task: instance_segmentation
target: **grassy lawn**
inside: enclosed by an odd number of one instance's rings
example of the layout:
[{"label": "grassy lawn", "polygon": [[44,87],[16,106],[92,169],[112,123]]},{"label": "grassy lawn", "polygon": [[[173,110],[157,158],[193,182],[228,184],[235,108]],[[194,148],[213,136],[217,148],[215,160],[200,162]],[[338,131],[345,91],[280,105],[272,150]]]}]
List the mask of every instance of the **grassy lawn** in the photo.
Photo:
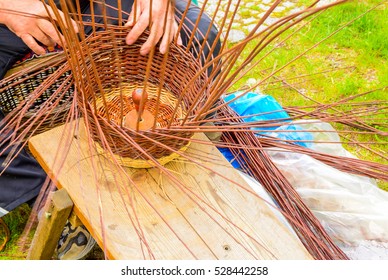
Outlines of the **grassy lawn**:
[{"label": "grassy lawn", "polygon": [[[31,209],[27,204],[20,205],[20,207],[3,217],[4,222],[8,225],[11,233],[10,241],[8,242],[4,251],[0,253],[0,260],[5,259],[25,259],[27,255],[27,252],[22,252],[18,246],[19,238],[23,231],[25,225],[28,219]],[[0,241],[2,241],[2,237],[0,235]]]},{"label": "grassy lawn", "polygon": [[[386,36],[388,29],[386,22],[388,15],[388,4],[384,3],[363,16],[331,38],[327,40],[284,69],[276,76],[296,85],[298,81],[295,77],[304,75],[310,78],[300,79],[297,87],[309,92],[311,96],[321,102],[332,102],[340,98],[388,85],[388,43]],[[372,7],[380,1],[357,1],[338,6],[322,13],[315,19],[303,28],[295,35],[275,48],[272,52],[257,68],[235,85],[237,89],[245,84],[250,77],[263,77],[277,65],[279,67],[290,61],[297,56],[347,23]],[[306,103],[305,99],[290,98],[287,87],[276,89],[276,78],[264,83],[261,88],[288,105],[301,105]],[[367,96],[367,98],[373,99],[386,100],[386,91],[381,90]],[[243,56],[251,52],[249,48],[244,51]],[[318,74],[324,71],[329,71],[322,74]]]},{"label": "grassy lawn", "polygon": [[[299,32],[283,42],[282,38],[287,37],[291,32],[287,33],[262,52],[262,56],[271,50],[270,54],[263,59],[251,72],[236,83],[233,89],[237,89],[249,83],[253,79],[260,80],[266,77],[272,72],[293,60],[293,59],[344,26],[343,29],[320,44],[259,86],[260,90],[276,98],[282,106],[307,106],[319,103],[324,104],[330,104],[345,98],[370,91],[372,92],[354,99],[350,102],[354,103],[378,101],[382,104],[388,105],[388,88],[382,89],[388,86],[388,25],[386,24],[388,16],[388,2],[378,5],[382,1],[352,1],[321,13],[298,31]],[[369,146],[383,155],[388,156],[388,137],[349,133],[341,133],[341,130],[353,131],[357,130],[340,124],[335,124],[335,128],[344,137],[342,141],[375,142]],[[376,128],[387,131],[388,110],[384,109],[362,118],[364,121]],[[363,148],[349,144],[345,144],[345,148],[361,159],[375,161],[387,164],[385,159]],[[355,108],[348,105],[342,105],[337,109],[350,111]],[[381,188],[388,190],[388,182],[378,182]],[[362,15],[362,16],[349,25],[344,27],[347,23]],[[244,52],[243,56],[249,54],[252,49],[248,48]]]},{"label": "grassy lawn", "polygon": [[[376,91],[353,100],[352,102],[361,102],[377,100],[388,101],[388,90],[377,90],[388,85],[388,42],[387,38],[388,30],[388,3],[385,2],[353,23],[331,38],[327,40],[290,65],[260,86],[261,90],[265,93],[273,96],[284,106],[301,106],[316,104],[301,97],[302,93],[320,103],[331,103],[346,97],[372,90]],[[336,30],[373,7],[382,1],[368,0],[370,1],[356,1],[336,7],[320,14],[317,18],[300,30],[297,34],[276,47],[273,52],[250,73],[237,82],[234,88],[239,89],[249,82],[253,78],[257,80],[267,76],[275,66],[280,67]],[[26,257],[18,250],[17,240],[22,231],[30,210],[28,206],[24,205],[4,218],[12,233],[12,237],[4,252],[0,252],[0,259],[17,259]],[[388,152],[387,137],[382,139],[373,135],[344,134],[342,135],[353,140],[364,142],[381,142],[381,144],[371,146],[387,156]],[[388,163],[371,152],[353,145],[346,145],[346,148],[359,158],[381,162]],[[386,110],[380,113],[376,113],[373,117],[381,120],[371,120],[375,127],[388,131],[387,120],[388,114]],[[381,188],[388,190],[388,182],[378,182]],[[250,54],[251,48],[244,51],[243,56]],[[338,124],[335,128],[340,131],[345,128]],[[245,11],[247,18],[250,12]]]}]

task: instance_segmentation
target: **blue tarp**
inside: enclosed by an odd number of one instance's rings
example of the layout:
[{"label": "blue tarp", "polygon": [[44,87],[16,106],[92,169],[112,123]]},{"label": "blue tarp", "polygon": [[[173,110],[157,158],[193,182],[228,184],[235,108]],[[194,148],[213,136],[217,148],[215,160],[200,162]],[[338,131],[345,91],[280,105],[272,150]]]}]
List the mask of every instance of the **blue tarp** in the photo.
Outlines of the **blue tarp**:
[{"label": "blue tarp", "polygon": [[[236,112],[240,116],[244,117],[243,122],[255,124],[255,126],[250,129],[259,131],[255,134],[259,137],[266,136],[270,136],[285,140],[298,140],[293,143],[305,147],[309,147],[311,143],[300,141],[301,140],[313,140],[312,134],[308,132],[301,132],[297,130],[304,130],[300,126],[291,123],[291,118],[278,102],[271,96],[255,92],[249,92],[244,95],[240,92],[237,92],[224,97],[225,102],[233,101],[227,105]],[[235,161],[233,161],[234,157],[231,153],[229,149],[221,148],[220,150],[236,169],[241,166]],[[257,127],[260,122],[265,122],[266,126],[261,127]],[[273,121],[275,125],[273,126],[268,126],[269,121]]]}]

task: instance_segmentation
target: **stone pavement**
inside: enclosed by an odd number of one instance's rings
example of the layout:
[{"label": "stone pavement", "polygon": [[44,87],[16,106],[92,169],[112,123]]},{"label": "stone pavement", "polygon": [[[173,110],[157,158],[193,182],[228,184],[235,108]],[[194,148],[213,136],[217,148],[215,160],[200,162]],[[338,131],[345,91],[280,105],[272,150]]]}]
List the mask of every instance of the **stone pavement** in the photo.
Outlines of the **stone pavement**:
[{"label": "stone pavement", "polygon": [[[238,11],[232,24],[232,28],[229,35],[228,39],[231,43],[235,43],[244,39],[252,30],[260,19],[270,7],[274,1],[272,0],[233,0],[230,6],[228,14],[229,18],[231,16],[238,3],[240,2]],[[270,17],[263,24],[258,31],[263,29],[273,23],[282,16],[296,12],[303,7],[299,2],[301,1],[293,0],[295,1],[284,1],[278,6]],[[224,18],[225,13],[229,1],[221,0],[220,8],[216,16],[216,22],[221,23]],[[219,0],[208,0],[206,6],[206,12],[212,17],[215,11],[216,11]],[[326,0],[324,1],[320,1],[319,5],[326,4],[334,0]],[[199,0],[199,4],[201,7],[206,0]]]}]

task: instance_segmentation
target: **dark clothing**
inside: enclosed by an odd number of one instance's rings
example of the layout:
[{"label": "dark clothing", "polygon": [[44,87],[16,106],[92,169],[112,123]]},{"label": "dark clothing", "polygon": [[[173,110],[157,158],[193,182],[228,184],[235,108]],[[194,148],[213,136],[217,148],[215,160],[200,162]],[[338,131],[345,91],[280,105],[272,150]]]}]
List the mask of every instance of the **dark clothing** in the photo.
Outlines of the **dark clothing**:
[{"label": "dark clothing", "polygon": [[[46,174],[33,157],[24,150],[13,160],[9,166],[0,177],[0,217],[6,214],[18,206],[34,198],[38,195],[41,188],[46,178]],[[1,166],[4,162],[11,151],[9,147],[0,157],[0,173],[5,168]],[[8,142],[4,142],[0,147],[1,151],[7,146]],[[0,111],[0,123],[3,118],[3,114]]]},{"label": "dark clothing", "polygon": [[[18,206],[32,199],[37,196],[46,178],[46,174],[33,157],[32,157],[24,150],[13,160],[5,171],[3,165],[12,149],[3,150],[8,146],[9,142],[1,140],[5,135],[1,135],[0,140],[0,151],[4,152],[0,156],[0,173],[3,172],[0,176],[0,217],[6,214]],[[10,67],[25,54],[29,52],[29,48],[24,44],[22,40],[4,26],[0,24],[0,79],[2,79]],[[4,117],[0,110],[0,129],[2,126],[1,124]]]},{"label": "dark clothing", "polygon": [[10,69],[16,61],[22,57],[23,55],[29,51],[29,49],[18,36],[17,36],[6,27],[0,24],[0,79],[2,79],[6,73],[8,69]]},{"label": "dark clothing", "polygon": [[[35,159],[23,151],[16,157],[5,171],[1,165],[7,157],[10,151],[6,150],[0,157],[0,172],[4,171],[0,177],[0,217],[13,209],[37,196],[46,178],[46,174],[36,161]],[[2,79],[6,73],[13,65],[17,61],[30,51],[20,38],[10,31],[4,25],[0,25],[0,79]],[[181,32],[183,44],[187,45],[195,23],[199,15],[200,9],[195,5],[191,4],[190,8],[184,21],[185,25]],[[206,15],[202,15],[198,29],[195,35],[196,40],[193,43],[192,52],[195,56],[199,51],[206,35],[211,21]],[[203,62],[209,54],[217,35],[216,29],[213,25],[207,41],[208,45],[201,54],[201,59]],[[187,5],[187,0],[177,0],[176,4],[177,15],[180,19]],[[80,5],[83,14],[91,14],[89,4],[89,0],[80,0]],[[122,6],[129,14],[133,4],[133,0],[121,0]],[[96,21],[102,22],[102,17],[98,17],[98,14],[102,14],[101,8],[96,3],[94,9]],[[116,10],[107,7],[106,12],[107,16],[113,18],[118,18]],[[106,0],[106,4],[117,8],[117,0]],[[217,55],[220,49],[220,43],[218,40],[213,55]],[[89,35],[93,28],[86,27],[85,33]],[[0,152],[7,146],[7,142],[0,145]],[[122,18],[126,22],[128,15],[123,14]],[[84,16],[83,21],[89,21],[90,17]],[[0,126],[3,119],[2,113],[0,115]],[[118,22],[111,21],[112,25]],[[210,66],[208,71],[213,70]]]}]

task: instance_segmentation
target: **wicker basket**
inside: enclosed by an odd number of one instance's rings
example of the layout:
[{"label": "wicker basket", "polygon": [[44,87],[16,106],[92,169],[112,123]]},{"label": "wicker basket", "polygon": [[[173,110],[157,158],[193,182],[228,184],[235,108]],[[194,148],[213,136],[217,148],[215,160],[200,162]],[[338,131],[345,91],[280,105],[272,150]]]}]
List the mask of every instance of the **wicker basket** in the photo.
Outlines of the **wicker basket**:
[{"label": "wicker basket", "polygon": [[[153,165],[149,159],[149,155],[163,164],[174,157],[174,151],[185,150],[193,133],[182,131],[171,131],[166,129],[169,123],[175,126],[179,126],[191,105],[199,109],[208,97],[208,90],[201,90],[208,84],[206,74],[201,75],[194,80],[194,78],[199,71],[200,65],[191,53],[185,52],[183,48],[172,45],[168,57],[163,79],[161,67],[164,55],[156,51],[146,80],[147,65],[149,57],[139,55],[140,49],[142,45],[149,36],[145,32],[135,45],[125,45],[125,37],[128,33],[127,29],[117,27],[113,29],[96,33],[96,35],[87,38],[83,45],[83,53],[89,53],[90,55],[80,70],[82,75],[84,97],[78,100],[81,106],[88,108],[85,117],[91,125],[92,133],[95,141],[102,145],[101,138],[101,130],[110,148],[120,159],[123,164],[133,167],[149,167]],[[150,128],[137,130],[123,126],[126,114],[134,110],[134,103],[132,99],[132,91],[137,88],[144,88],[150,94],[144,108],[156,118],[155,125]],[[121,135],[122,131],[142,149],[145,153],[136,148],[126,139]],[[181,99],[179,108],[174,111],[175,105]],[[202,97],[196,96],[203,91]],[[181,95],[184,88],[185,94]]]},{"label": "wicker basket", "polygon": [[[166,130],[168,125],[178,126],[186,116],[187,108],[200,108],[208,98],[207,77],[205,73],[195,78],[200,69],[199,63],[192,54],[172,44],[165,69],[161,69],[163,55],[156,51],[146,80],[148,56],[140,56],[140,48],[148,37],[148,33],[143,34],[134,45],[125,45],[125,39],[129,29],[111,26],[109,30],[94,33],[81,43],[82,59],[80,53],[72,53],[72,57],[80,57],[76,64],[71,60],[67,61],[64,53],[25,62],[9,72],[4,80],[0,82],[0,106],[4,113],[8,113],[17,108],[20,103],[30,101],[28,112],[24,117],[25,121],[35,116],[46,102],[59,101],[59,105],[46,116],[46,120],[35,133],[40,133],[64,122],[67,115],[76,83],[83,98],[77,98],[77,105],[88,110],[80,110],[91,125],[91,134],[102,154],[106,154],[102,147],[101,130],[110,148],[123,165],[142,168],[154,166],[150,157],[164,164],[177,156],[176,151],[183,151],[188,147],[192,132]],[[134,110],[134,103],[132,99],[132,91],[138,88],[144,88],[150,94],[145,108],[155,119],[152,128],[137,130],[123,126],[127,113]],[[144,151],[134,148],[134,142]],[[196,114],[194,109],[190,114]],[[175,109],[177,102],[180,106]]]},{"label": "wicker basket", "polygon": [[58,53],[32,59],[17,65],[7,72],[6,76],[0,83],[0,109],[4,114],[8,114],[15,109],[19,110],[29,101],[27,113],[23,115],[23,123],[37,117],[39,111],[49,102],[53,104],[58,101],[58,105],[42,117],[42,121],[36,123],[32,130],[36,135],[56,126],[64,123],[73,97],[74,87],[69,66],[66,63],[66,59],[63,53]]}]

